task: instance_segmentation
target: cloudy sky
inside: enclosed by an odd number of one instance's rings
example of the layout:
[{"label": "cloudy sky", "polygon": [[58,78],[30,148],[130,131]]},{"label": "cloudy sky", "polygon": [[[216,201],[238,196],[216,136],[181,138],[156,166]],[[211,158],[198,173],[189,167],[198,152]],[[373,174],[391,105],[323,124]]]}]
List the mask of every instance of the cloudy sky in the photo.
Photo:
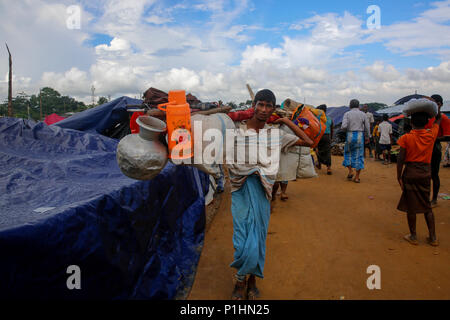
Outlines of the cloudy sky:
[{"label": "cloudy sky", "polygon": [[[50,86],[62,93],[89,103],[92,84],[96,88],[95,95],[117,97],[124,95],[138,97],[151,86],[164,90],[183,89],[194,94],[202,101],[246,101],[249,97],[245,84],[249,83],[254,91],[264,88],[273,89],[279,101],[290,98],[316,105],[323,103],[333,106],[345,105],[352,97],[364,102],[382,102],[390,105],[399,98],[415,92],[430,95],[439,92],[446,100],[450,100],[450,0],[440,1],[400,0],[352,1],[210,0],[201,1],[107,0],[92,1],[86,0],[0,0],[0,41],[0,98],[3,102],[7,97],[8,54],[3,43],[7,42],[13,56],[14,83],[13,94],[23,91],[29,94],[38,92],[39,87]],[[369,10],[372,4],[380,8],[380,21],[376,16],[377,11]],[[79,29],[76,23],[79,11]]]}]

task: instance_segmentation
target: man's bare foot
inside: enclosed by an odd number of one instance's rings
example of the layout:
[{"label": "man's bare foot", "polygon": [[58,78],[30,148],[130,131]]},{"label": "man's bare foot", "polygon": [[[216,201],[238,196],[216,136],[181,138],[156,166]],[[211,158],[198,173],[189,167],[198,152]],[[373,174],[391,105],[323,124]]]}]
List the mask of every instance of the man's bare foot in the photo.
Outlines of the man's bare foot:
[{"label": "man's bare foot", "polygon": [[289,197],[288,196],[286,193],[282,193],[281,196],[281,200],[284,201],[288,200]]},{"label": "man's bare foot", "polygon": [[256,277],[253,275],[251,275],[248,280],[247,292],[247,296],[248,300],[255,300],[260,297],[260,294],[258,289],[256,286]]},{"label": "man's bare foot", "polygon": [[435,247],[439,246],[439,242],[436,237],[431,237],[433,238],[427,237],[427,241],[431,246],[435,246]]},{"label": "man's bare foot", "polygon": [[437,207],[437,199],[433,199],[431,202],[431,207],[433,208]]},{"label": "man's bare foot", "polygon": [[236,281],[234,289],[232,295],[231,299],[234,300],[244,300],[245,298],[246,281]]},{"label": "man's bare foot", "polygon": [[409,235],[405,235],[404,238],[407,241],[411,244],[414,245],[418,245],[417,237],[415,235],[407,234]]}]

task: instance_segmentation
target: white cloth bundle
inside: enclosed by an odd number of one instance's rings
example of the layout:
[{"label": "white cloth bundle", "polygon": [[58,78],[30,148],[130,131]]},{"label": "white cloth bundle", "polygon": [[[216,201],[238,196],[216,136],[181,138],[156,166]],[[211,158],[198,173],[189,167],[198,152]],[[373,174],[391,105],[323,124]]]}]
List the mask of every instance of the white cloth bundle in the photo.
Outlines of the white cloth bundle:
[{"label": "white cloth bundle", "polygon": [[424,98],[419,98],[421,99],[412,99],[407,102],[402,112],[408,116],[409,116],[414,113],[420,112],[424,112],[429,113],[430,117],[434,117],[437,115],[438,111],[438,107],[436,103],[428,99]]}]

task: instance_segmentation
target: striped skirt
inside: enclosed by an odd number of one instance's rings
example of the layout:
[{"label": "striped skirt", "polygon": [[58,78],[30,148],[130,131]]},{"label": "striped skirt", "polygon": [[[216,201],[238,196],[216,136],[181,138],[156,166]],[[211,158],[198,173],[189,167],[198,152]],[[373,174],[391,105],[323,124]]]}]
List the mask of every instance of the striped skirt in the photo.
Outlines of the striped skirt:
[{"label": "striped skirt", "polygon": [[356,131],[347,132],[346,142],[344,150],[344,157],[343,166],[347,167],[350,166],[355,169],[358,170],[364,169],[364,132]]}]

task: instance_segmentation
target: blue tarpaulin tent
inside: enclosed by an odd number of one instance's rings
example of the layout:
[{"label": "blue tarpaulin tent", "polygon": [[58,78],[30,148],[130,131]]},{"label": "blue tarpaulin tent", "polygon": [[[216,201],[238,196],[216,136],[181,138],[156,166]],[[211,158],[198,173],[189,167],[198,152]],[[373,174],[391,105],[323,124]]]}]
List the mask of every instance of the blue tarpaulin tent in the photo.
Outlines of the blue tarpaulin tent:
[{"label": "blue tarpaulin tent", "polygon": [[[170,299],[183,297],[192,283],[203,243],[205,222],[204,209],[204,196],[208,190],[208,176],[194,168],[169,164],[153,181],[135,181],[123,175],[117,165],[115,153],[118,141],[93,132],[101,132],[121,119],[117,114],[123,114],[120,102],[109,108],[103,107],[103,112],[93,109],[87,111],[92,117],[90,123],[77,128],[88,132],[60,128],[61,124],[76,123],[76,118],[62,121],[56,125],[48,126],[43,123],[11,118],[0,118],[0,253],[0,298],[69,299]],[[66,284],[69,275],[67,270],[73,264],[81,269],[81,290],[69,290]],[[84,122],[82,115],[78,115],[78,121]]]},{"label": "blue tarpaulin tent", "polygon": [[102,105],[76,114],[53,125],[63,128],[68,128],[86,132],[105,134],[124,122],[127,123],[129,119],[127,108],[128,105],[139,105],[144,101],[130,98],[124,96]]}]

